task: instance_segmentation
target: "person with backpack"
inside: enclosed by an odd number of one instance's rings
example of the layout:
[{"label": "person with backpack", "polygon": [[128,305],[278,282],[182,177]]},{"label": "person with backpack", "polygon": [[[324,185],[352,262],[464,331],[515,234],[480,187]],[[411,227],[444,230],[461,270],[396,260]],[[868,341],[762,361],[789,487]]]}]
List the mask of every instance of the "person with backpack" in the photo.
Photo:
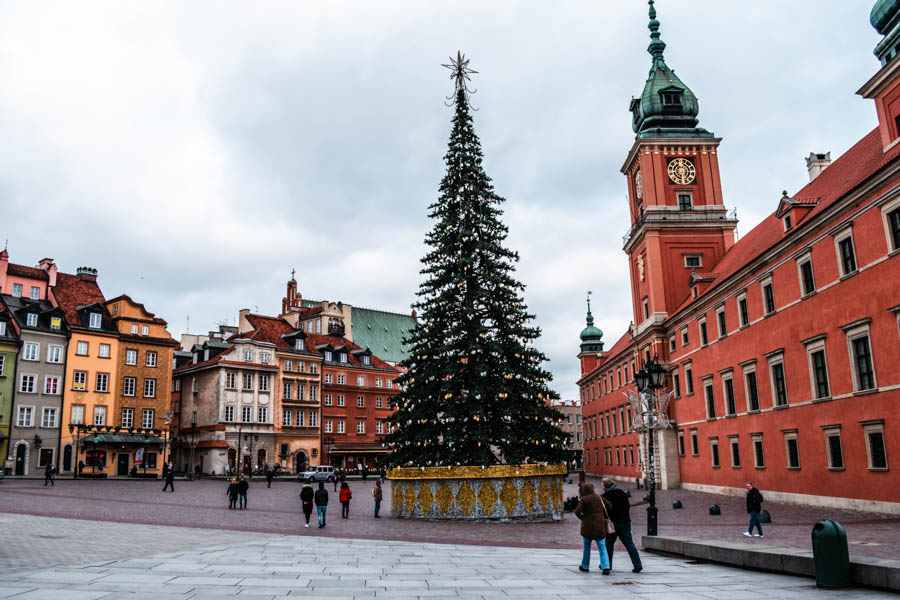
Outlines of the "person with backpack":
[{"label": "person with backpack", "polygon": [[[763,497],[759,490],[752,485],[749,481],[746,485],[747,492],[746,501],[747,511],[750,515],[748,531],[742,533],[748,537],[764,537],[761,525],[762,519],[762,512],[761,505],[763,501]],[[758,534],[752,534],[754,527],[758,530]]]},{"label": "person with backpack", "polygon": [[170,465],[166,471],[165,478],[165,483],[164,487],[162,491],[165,492],[169,487],[174,494],[174,471],[171,467],[171,463],[168,464]]},{"label": "person with backpack", "polygon": [[328,501],[328,493],[324,486],[324,482],[320,481],[318,487],[314,495],[314,501],[317,509],[317,513],[319,528],[325,527],[326,523],[326,512]]},{"label": "person with backpack", "polygon": [[349,507],[350,501],[352,497],[352,493],[347,482],[342,482],[339,495],[339,500],[342,506],[342,518],[349,518]]},{"label": "person with backpack", "polygon": [[313,509],[314,493],[313,489],[309,482],[306,482],[302,487],[300,494],[302,509],[305,516],[305,528],[308,528],[311,515]]},{"label": "person with backpack", "polygon": [[238,493],[238,482],[237,478],[232,478],[230,483],[226,491],[229,501],[229,509],[234,509],[237,507]]}]

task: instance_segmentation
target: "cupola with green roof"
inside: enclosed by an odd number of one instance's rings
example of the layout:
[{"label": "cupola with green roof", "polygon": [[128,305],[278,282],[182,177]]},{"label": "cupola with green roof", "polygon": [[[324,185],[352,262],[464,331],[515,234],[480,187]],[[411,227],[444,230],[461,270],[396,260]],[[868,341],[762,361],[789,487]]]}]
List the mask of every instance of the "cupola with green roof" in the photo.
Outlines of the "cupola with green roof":
[{"label": "cupola with green roof", "polygon": [[598,353],[603,351],[603,343],[602,339],[603,333],[600,329],[594,326],[594,320],[590,308],[590,296],[587,299],[587,309],[586,326],[581,332],[580,337],[582,341],[581,348],[581,353],[590,352]]},{"label": "cupola with green roof", "polygon": [[675,73],[665,62],[663,53],[667,45],[661,39],[654,0],[649,0],[649,25],[651,42],[647,49],[652,57],[652,65],[641,96],[631,100],[630,109],[633,116],[632,126],[637,138],[682,138],[686,137],[711,138],[714,134],[698,127],[699,104],[696,95],[679,79]]},{"label": "cupola with green roof", "polygon": [[884,66],[895,57],[900,49],[900,0],[880,0],[873,6],[870,16],[870,22],[879,34],[885,36],[877,45],[874,52]]}]

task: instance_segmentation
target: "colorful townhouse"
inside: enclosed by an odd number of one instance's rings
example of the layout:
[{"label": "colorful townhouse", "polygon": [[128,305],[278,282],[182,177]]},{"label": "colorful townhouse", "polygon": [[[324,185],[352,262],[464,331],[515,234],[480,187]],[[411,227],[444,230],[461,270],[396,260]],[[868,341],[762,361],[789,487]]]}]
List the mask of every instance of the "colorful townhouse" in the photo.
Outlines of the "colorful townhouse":
[{"label": "colorful townhouse", "polygon": [[12,408],[15,386],[17,357],[19,348],[17,327],[15,321],[4,306],[0,304],[0,457],[4,462],[4,472],[9,473],[15,469],[14,457],[9,454],[9,445],[10,427],[12,420]]},{"label": "colorful townhouse", "polygon": [[56,465],[59,455],[59,431],[63,396],[68,329],[64,321],[62,311],[47,301],[9,295],[0,295],[0,301],[10,316],[18,334],[19,350],[15,364],[14,387],[15,395],[11,408],[13,420],[9,436],[9,454],[15,462],[10,474],[22,476],[38,474],[49,465]]},{"label": "colorful townhouse", "polygon": [[109,441],[120,445],[112,456],[116,476],[127,476],[133,467],[142,475],[159,475],[168,458],[169,428],[171,424],[171,380],[173,353],[178,344],[166,330],[166,322],[126,295],[121,295],[106,302],[105,306],[119,334],[118,355],[118,375],[113,393],[113,412],[109,421],[116,426],[117,434],[107,434]]},{"label": "colorful townhouse", "polygon": [[634,371],[654,357],[668,370],[669,419],[675,425],[656,435],[657,480],[665,487],[738,494],[750,480],[773,500],[846,508],[864,508],[900,514],[893,471],[900,452],[900,366],[895,359],[900,353],[900,105],[900,61],[896,57],[900,36],[900,4],[880,0],[872,11],[871,23],[884,38],[875,51],[883,66],[857,93],[876,102],[877,126],[833,162],[829,153],[811,153],[806,160],[810,183],[801,189],[772,199],[773,212],[738,241],[734,234],[736,219],[725,207],[718,164],[719,138],[699,127],[697,98],[667,65],[654,9],[650,16],[652,67],[642,95],[630,102],[636,139],[622,168],[627,181],[632,223],[623,243],[630,267],[634,325],[604,352],[601,334],[590,322],[582,333],[580,386],[585,430],[585,465],[590,473],[634,478],[647,476],[646,439],[635,434],[623,392],[633,390]]}]

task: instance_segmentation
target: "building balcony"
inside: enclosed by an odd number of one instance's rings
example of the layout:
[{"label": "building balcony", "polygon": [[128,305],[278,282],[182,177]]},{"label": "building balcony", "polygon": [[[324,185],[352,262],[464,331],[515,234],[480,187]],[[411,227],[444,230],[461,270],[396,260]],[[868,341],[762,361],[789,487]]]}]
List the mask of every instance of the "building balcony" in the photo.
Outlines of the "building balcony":
[{"label": "building balcony", "polygon": [[662,206],[664,207],[649,207],[633,225],[623,237],[623,246],[627,246],[634,234],[643,226],[650,223],[690,223],[713,222],[730,222],[737,223],[737,212],[736,208],[729,210],[725,206],[695,207],[690,210],[679,210],[675,207]]}]

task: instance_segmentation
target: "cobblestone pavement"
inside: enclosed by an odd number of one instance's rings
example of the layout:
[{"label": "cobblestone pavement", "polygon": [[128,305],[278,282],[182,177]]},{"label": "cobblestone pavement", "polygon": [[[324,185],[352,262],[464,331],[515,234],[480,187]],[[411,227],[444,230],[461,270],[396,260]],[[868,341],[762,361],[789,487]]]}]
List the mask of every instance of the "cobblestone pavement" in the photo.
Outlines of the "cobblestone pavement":
[{"label": "cobblestone pavement", "polygon": [[[591,573],[579,573],[580,550],[539,549],[366,540],[349,540],[312,536],[267,535],[237,543],[222,543],[229,532],[212,531],[194,536],[208,543],[208,547],[172,550],[155,554],[149,547],[143,556],[0,575],[0,597],[21,600],[89,600],[181,598],[185,600],[219,599],[229,596],[261,600],[285,597],[322,598],[374,598],[567,599],[586,599],[600,597],[668,600],[686,598],[744,600],[772,598],[785,599],[840,599],[861,598],[876,600],[896,597],[879,591],[854,589],[824,592],[815,588],[811,579],[741,570],[721,566],[645,554],[643,573],[631,574],[627,561],[609,577],[599,574],[594,554]],[[178,545],[187,537],[166,527],[108,523],[99,529],[91,522],[72,520],[69,533],[76,537],[65,544],[77,550],[130,538],[134,544],[153,539]],[[35,533],[58,526],[57,519],[23,517]]]},{"label": "cobblestone pavement", "polygon": [[[299,507],[299,485],[293,481],[276,481],[269,490],[263,482],[255,480],[251,483],[248,511],[228,511],[224,481],[175,481],[176,493],[161,493],[162,482],[134,480],[112,481],[58,479],[55,487],[44,487],[42,481],[8,479],[0,485],[0,512],[109,522],[136,523],[275,534],[318,535],[343,538],[479,544],[544,548],[577,548],[580,544],[578,519],[567,513],[562,523],[507,524],[463,523],[430,523],[390,518],[390,485],[386,485],[381,519],[373,519],[372,482],[350,481],[354,495],[348,520],[340,519],[340,508],[331,485],[328,527],[322,531],[305,529]],[[766,503],[774,522],[765,526],[766,542],[809,550],[811,527],[823,517],[835,518],[847,528],[851,555],[893,559],[900,555],[900,519],[877,514]],[[660,535],[734,541],[751,545],[760,540],[742,537],[747,521],[744,499],[677,490],[658,492]],[[645,506],[632,509],[636,537],[646,530]],[[708,516],[708,507],[715,502],[722,507],[722,516]],[[577,495],[576,485],[565,484],[565,497]],[[686,508],[673,511],[672,500],[680,499]],[[646,492],[627,486],[636,500]]]}]

